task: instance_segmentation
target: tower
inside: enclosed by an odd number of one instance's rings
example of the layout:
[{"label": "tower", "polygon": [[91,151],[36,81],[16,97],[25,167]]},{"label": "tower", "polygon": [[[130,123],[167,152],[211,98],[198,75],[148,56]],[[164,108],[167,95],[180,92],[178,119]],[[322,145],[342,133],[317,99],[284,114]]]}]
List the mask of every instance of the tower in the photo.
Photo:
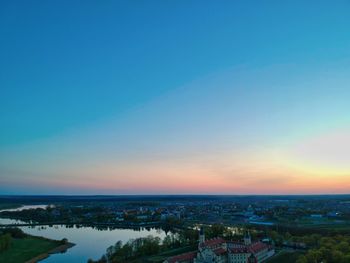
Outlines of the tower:
[{"label": "tower", "polygon": [[253,255],[255,254],[251,254],[248,259],[248,263],[257,263],[257,260],[255,256]]},{"label": "tower", "polygon": [[245,235],[244,236],[244,244],[247,246],[251,245],[251,237],[249,231],[246,231]]},{"label": "tower", "polygon": [[205,241],[205,239],[204,228],[201,226],[199,233],[199,244],[206,242]]}]

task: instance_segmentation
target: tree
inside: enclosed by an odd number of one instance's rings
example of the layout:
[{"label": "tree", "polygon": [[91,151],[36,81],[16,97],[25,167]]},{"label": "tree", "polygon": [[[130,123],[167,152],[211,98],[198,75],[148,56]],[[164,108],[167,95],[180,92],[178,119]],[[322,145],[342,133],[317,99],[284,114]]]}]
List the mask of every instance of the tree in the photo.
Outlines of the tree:
[{"label": "tree", "polygon": [[336,249],[340,251],[345,254],[349,253],[350,251],[349,243],[345,241],[341,241],[336,247]]},{"label": "tree", "polygon": [[350,254],[348,254],[344,256],[343,263],[350,263]]},{"label": "tree", "polygon": [[332,262],[334,263],[343,262],[344,256],[345,255],[341,252],[337,250],[333,251],[332,252],[332,261],[331,259],[330,263]]},{"label": "tree", "polygon": [[8,232],[7,234],[5,234],[1,236],[0,237],[0,252],[7,250],[10,247],[11,243],[11,236]]},{"label": "tree", "polygon": [[299,256],[296,262],[297,263],[308,263],[308,262],[307,258],[303,255],[301,256]]},{"label": "tree", "polygon": [[317,263],[321,261],[322,259],[322,255],[319,251],[315,249],[310,249],[306,256],[306,257],[308,261],[308,262],[313,263]]},{"label": "tree", "polygon": [[164,239],[163,242],[163,246],[166,248],[171,248],[173,245],[173,241],[171,237],[169,236],[171,235],[167,235]]}]

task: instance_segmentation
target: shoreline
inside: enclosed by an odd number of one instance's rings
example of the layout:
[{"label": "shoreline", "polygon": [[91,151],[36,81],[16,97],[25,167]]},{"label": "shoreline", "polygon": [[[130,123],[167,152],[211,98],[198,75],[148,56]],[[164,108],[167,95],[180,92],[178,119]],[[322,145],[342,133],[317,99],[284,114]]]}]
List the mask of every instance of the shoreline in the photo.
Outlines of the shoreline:
[{"label": "shoreline", "polygon": [[[0,228],[4,227],[23,227],[30,226],[28,227],[37,226],[44,226],[65,225],[78,225],[86,227],[107,227],[126,228],[131,228],[152,227],[158,227],[164,225],[164,223],[160,222],[150,222],[128,223],[87,223],[81,222],[77,223],[71,222],[72,223],[62,222],[46,222],[42,223],[20,223],[4,224],[0,224]],[[21,221],[25,219],[17,219],[5,217],[0,217],[0,218],[14,220],[19,220]]]},{"label": "shoreline", "polygon": [[60,245],[57,247],[50,250],[35,257],[25,262],[26,263],[36,263],[40,261],[49,257],[50,255],[55,254],[66,252],[68,249],[76,245],[73,243],[68,242],[67,244]]}]

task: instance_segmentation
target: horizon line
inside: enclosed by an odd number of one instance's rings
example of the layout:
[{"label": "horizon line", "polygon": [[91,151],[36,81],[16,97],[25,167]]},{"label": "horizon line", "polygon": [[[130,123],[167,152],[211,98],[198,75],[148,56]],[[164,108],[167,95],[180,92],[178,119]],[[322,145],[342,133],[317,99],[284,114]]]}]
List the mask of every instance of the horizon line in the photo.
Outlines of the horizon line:
[{"label": "horizon line", "polygon": [[0,194],[0,197],[20,197],[24,196],[47,197],[64,197],[62,196],[71,197],[123,197],[150,196],[148,197],[157,196],[169,197],[188,196],[195,196],[193,197],[208,196],[216,197],[225,196],[238,197],[261,196],[339,196],[350,195],[350,193],[338,193],[330,194],[324,193],[326,194]]}]

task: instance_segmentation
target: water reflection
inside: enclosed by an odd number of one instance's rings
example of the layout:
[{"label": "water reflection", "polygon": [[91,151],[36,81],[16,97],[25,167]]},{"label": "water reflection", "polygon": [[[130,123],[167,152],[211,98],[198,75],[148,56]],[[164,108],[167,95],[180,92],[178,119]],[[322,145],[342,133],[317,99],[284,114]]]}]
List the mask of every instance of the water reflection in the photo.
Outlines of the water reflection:
[{"label": "water reflection", "polygon": [[[46,237],[52,239],[60,240],[66,238],[71,242],[77,245],[69,249],[66,253],[60,254],[55,254],[40,262],[47,263],[63,263],[70,262],[75,263],[82,262],[86,263],[89,258],[96,259],[100,258],[105,252],[106,248],[120,240],[124,243],[131,239],[143,237],[150,235],[156,236],[162,239],[166,236],[165,230],[147,227],[148,228],[121,229],[110,226],[98,226],[68,225],[56,225],[52,226],[31,226],[19,227],[27,234]],[[19,220],[13,220],[4,218],[0,218],[0,224],[24,223]]]},{"label": "water reflection", "polygon": [[67,238],[71,242],[75,243],[77,245],[64,254],[58,254],[52,255],[47,259],[43,261],[48,263],[71,262],[85,262],[90,258],[97,259],[105,252],[106,248],[120,240],[124,243],[133,238],[145,237],[145,236],[150,235],[157,236],[163,239],[166,235],[164,231],[159,229],[147,229],[143,228],[137,229],[112,229],[87,227],[67,226],[62,226],[46,227],[40,226],[42,227],[22,227],[23,231],[32,235],[37,235],[59,240],[63,238]]},{"label": "water reflection", "polygon": [[[0,212],[7,211],[20,211],[28,209],[35,209],[39,208],[46,209],[46,207],[49,205],[26,205],[16,208],[6,209],[0,210]],[[49,206],[51,206],[50,204]]]}]

